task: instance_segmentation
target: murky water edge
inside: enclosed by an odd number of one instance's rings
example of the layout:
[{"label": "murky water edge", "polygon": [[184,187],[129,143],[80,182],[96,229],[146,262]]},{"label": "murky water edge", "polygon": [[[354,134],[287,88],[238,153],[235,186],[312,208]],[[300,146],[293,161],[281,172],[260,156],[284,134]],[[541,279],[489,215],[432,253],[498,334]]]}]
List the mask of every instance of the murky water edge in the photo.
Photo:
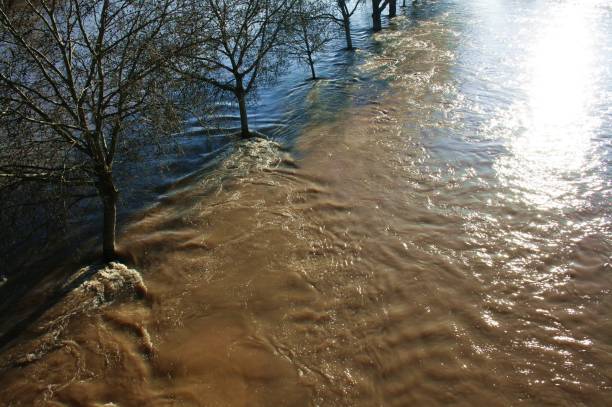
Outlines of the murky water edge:
[{"label": "murky water edge", "polygon": [[[216,168],[180,179],[157,204],[139,214],[122,233],[121,246],[143,274],[147,293],[100,308],[85,307],[71,319],[61,316],[80,309],[72,303],[63,304],[30,330],[33,337],[50,321],[60,328],[58,336],[24,343],[14,351],[28,354],[45,345],[47,351],[0,373],[0,400],[9,405],[240,406],[571,405],[603,406],[612,403],[612,268],[610,104],[612,74],[604,63],[612,57],[612,9],[603,2],[501,2],[481,0],[467,4],[451,1],[425,2],[394,22],[392,28],[375,36],[376,47],[368,51],[356,74],[386,83],[366,103],[360,85],[333,119],[309,120],[290,151],[266,140],[239,144]],[[307,93],[315,110],[322,87],[335,85],[323,81]]]}]

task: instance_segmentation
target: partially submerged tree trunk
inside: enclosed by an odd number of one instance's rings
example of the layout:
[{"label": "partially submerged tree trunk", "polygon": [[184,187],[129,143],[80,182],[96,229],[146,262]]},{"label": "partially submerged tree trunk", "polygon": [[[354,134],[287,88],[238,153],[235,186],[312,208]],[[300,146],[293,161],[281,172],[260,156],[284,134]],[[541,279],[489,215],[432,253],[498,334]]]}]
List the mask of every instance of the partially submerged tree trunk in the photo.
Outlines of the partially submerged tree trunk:
[{"label": "partially submerged tree trunk", "polygon": [[347,48],[347,50],[352,50],[354,49],[352,41],[351,29],[350,24],[350,17],[346,18],[344,18],[343,26],[344,28],[346,40]]},{"label": "partially submerged tree trunk", "polygon": [[109,262],[115,260],[116,256],[116,248],[115,244],[116,238],[116,224],[117,202],[118,193],[114,193],[102,197],[104,210],[103,229],[103,258],[105,262]]},{"label": "partially submerged tree trunk", "polygon": [[372,0],[372,8],[373,30],[376,32],[382,30],[382,23],[381,18],[382,12],[388,4],[389,0]]},{"label": "partially submerged tree trunk", "polygon": [[306,26],[302,26],[305,43],[307,57],[307,61],[309,65],[311,72],[311,78],[314,80],[318,79],[317,78],[314,63],[313,56],[313,52],[310,46],[307,29]]},{"label": "partially submerged tree trunk", "polygon": [[389,0],[389,17],[392,18],[397,16],[397,0]]},{"label": "partially submerged tree trunk", "polygon": [[99,194],[103,204],[103,257],[104,261],[109,262],[116,259],[116,233],[117,211],[117,205],[119,193],[116,187],[113,179],[112,170],[106,168],[100,171],[98,184]]},{"label": "partially submerged tree trunk", "polygon": [[250,133],[248,119],[248,113],[247,108],[246,95],[244,91],[239,91],[235,94],[238,100],[240,117],[241,127],[241,133],[240,133],[243,138],[250,138]]},{"label": "partially submerged tree trunk", "polygon": [[374,32],[382,30],[381,13],[378,9],[374,9],[372,14],[373,22],[373,28]]},{"label": "partially submerged tree trunk", "polygon": [[241,137],[245,138],[249,138],[251,134],[250,133],[248,117],[247,102],[247,93],[244,88],[242,76],[238,72],[234,72],[235,84],[235,89],[234,93],[236,98],[238,102],[241,128],[240,133]]},{"label": "partially submerged tree trunk", "polygon": [[308,57],[309,64],[311,72],[311,78],[314,80],[318,79],[317,78],[316,72],[313,59],[311,54],[309,54]]}]

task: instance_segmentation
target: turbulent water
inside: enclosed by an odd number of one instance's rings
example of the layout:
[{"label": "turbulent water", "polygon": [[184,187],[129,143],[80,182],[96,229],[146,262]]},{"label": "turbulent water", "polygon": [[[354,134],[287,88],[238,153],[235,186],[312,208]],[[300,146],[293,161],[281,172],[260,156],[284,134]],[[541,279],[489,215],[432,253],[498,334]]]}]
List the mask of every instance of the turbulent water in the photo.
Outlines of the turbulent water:
[{"label": "turbulent water", "polygon": [[[259,140],[238,144],[221,143],[212,164],[204,166],[203,139],[194,137],[156,204],[134,215],[121,234],[121,246],[144,276],[146,294],[94,308],[59,304],[30,327],[26,340],[3,350],[0,401],[7,406],[240,406],[579,405],[612,405],[612,10],[608,1],[425,0],[410,5],[380,34],[370,35],[366,10],[357,18],[355,37],[361,49],[354,55],[331,50],[322,61],[324,81],[301,82],[302,71],[290,73],[275,89],[263,90],[254,123],[274,136],[276,142]],[[41,339],[35,333],[50,331],[54,334]]]}]

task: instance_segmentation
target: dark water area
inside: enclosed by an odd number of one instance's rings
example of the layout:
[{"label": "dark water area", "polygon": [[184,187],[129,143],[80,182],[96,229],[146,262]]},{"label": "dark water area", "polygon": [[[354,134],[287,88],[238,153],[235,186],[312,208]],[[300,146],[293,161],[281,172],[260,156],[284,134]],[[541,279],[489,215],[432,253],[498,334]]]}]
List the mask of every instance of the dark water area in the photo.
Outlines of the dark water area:
[{"label": "dark water area", "polygon": [[[178,142],[181,152],[131,168],[140,181],[124,193],[120,250],[131,259],[147,287],[145,296],[105,303],[86,300],[95,287],[81,286],[29,324],[22,338],[0,353],[0,404],[12,406],[356,406],[460,405],[609,406],[612,400],[612,6],[605,0],[570,1],[426,0],[411,3],[380,33],[371,33],[368,8],[361,11],[354,21],[355,53],[343,51],[340,37],[319,60],[320,81],[309,81],[306,67],[292,67],[274,86],[260,89],[251,124],[271,139],[236,142],[222,135],[237,127],[238,120],[231,108],[205,127],[195,120]],[[34,299],[26,299],[20,309],[3,319],[3,326],[12,324]],[[124,281],[126,270],[102,273],[111,281]]]}]

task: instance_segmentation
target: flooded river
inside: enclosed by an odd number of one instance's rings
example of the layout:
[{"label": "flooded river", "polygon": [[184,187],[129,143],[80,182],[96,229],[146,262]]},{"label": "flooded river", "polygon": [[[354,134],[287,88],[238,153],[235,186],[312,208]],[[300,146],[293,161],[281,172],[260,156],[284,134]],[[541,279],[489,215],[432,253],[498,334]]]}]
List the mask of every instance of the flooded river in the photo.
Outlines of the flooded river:
[{"label": "flooded river", "polygon": [[[156,203],[133,214],[121,234],[120,244],[142,274],[148,291],[142,299],[119,301],[63,320],[52,346],[23,363],[6,364],[0,374],[0,403],[9,406],[402,406],[464,405],[606,406],[612,403],[612,6],[608,1],[425,0],[409,5],[382,33],[370,34],[367,9],[355,21],[356,54],[333,50],[322,58],[322,81],[304,82],[305,72],[292,72],[273,90],[263,90],[254,122],[276,140],[217,145],[213,160],[202,152],[212,139],[190,138],[180,165],[177,160]],[[42,343],[34,338],[25,350],[33,353]],[[5,348],[4,355],[24,351],[22,345]]]}]

